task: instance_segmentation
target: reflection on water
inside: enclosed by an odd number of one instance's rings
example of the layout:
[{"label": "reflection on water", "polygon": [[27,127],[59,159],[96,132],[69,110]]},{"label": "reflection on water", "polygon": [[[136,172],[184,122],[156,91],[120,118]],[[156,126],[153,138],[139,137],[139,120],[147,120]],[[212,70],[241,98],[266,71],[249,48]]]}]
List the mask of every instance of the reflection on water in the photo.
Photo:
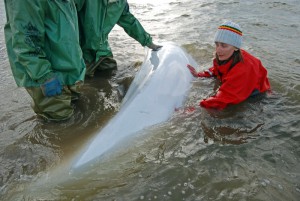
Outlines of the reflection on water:
[{"label": "reflection on water", "polygon": [[[99,73],[96,79],[86,80],[81,98],[75,105],[75,115],[71,120],[61,123],[46,123],[36,118],[30,107],[30,98],[24,89],[16,87],[10,70],[5,49],[3,31],[0,36],[0,92],[1,96],[0,103],[1,110],[0,119],[0,198],[4,200],[191,200],[296,200],[300,197],[299,157],[300,81],[299,63],[300,47],[298,38],[300,31],[299,17],[300,7],[297,1],[291,0],[274,2],[270,0],[260,1],[194,1],[188,0],[144,1],[130,0],[131,10],[140,20],[148,32],[152,34],[155,42],[166,41],[173,41],[184,47],[198,61],[198,70],[210,67],[214,49],[213,42],[213,34],[217,26],[224,21],[229,19],[239,23],[244,31],[244,48],[260,58],[268,70],[272,88],[272,92],[221,111],[212,111],[197,107],[200,100],[214,94],[214,88],[218,84],[212,79],[196,79],[185,104],[186,107],[193,106],[197,109],[193,111],[178,110],[168,122],[147,129],[134,139],[128,139],[118,151],[109,155],[85,172],[73,173],[69,171],[70,164],[81,149],[110,119],[119,109],[121,101],[144,57],[143,48],[120,28],[116,26],[110,36],[110,43],[119,65],[119,73],[111,78],[108,74]],[[5,23],[4,2],[0,0],[0,26],[2,31]]]},{"label": "reflection on water", "polygon": [[239,144],[246,143],[259,137],[259,131],[263,129],[265,123],[263,119],[258,118],[263,116],[265,112],[266,112],[260,102],[264,100],[268,94],[263,94],[255,97],[251,97],[246,101],[244,103],[227,108],[222,111],[208,110],[202,113],[202,119],[201,126],[203,130],[205,138],[204,140],[207,144],[211,139],[214,143],[229,144]]}]

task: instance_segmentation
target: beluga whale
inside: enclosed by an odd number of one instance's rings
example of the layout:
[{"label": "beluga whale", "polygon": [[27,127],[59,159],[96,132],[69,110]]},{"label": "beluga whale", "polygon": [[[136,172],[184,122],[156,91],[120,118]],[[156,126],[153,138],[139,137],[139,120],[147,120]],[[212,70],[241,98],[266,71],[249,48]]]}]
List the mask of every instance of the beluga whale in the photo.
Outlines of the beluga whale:
[{"label": "beluga whale", "polygon": [[115,115],[91,140],[83,149],[72,165],[73,170],[79,169],[85,167],[89,164],[93,164],[96,160],[100,160],[102,155],[110,151],[127,138],[135,135],[144,129],[169,120],[176,109],[182,107],[192,85],[194,78],[187,67],[187,63],[197,67],[195,60],[180,46],[172,42],[164,42],[160,50],[156,51],[147,48],[144,61],[141,66],[122,101],[119,111]]}]

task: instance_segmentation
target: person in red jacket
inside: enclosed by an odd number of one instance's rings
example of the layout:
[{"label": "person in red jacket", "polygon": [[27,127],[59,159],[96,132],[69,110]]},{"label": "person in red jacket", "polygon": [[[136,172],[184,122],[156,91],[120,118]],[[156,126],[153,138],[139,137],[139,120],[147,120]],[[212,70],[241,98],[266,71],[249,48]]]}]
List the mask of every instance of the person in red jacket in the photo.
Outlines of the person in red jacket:
[{"label": "person in red jacket", "polygon": [[206,99],[200,100],[200,106],[207,108],[222,109],[232,104],[237,104],[247,99],[248,97],[262,93],[270,89],[270,85],[267,76],[267,70],[262,64],[260,60],[241,48],[242,40],[242,32],[240,27],[238,24],[229,21],[222,24],[218,29],[215,35],[215,57],[213,61],[213,66],[207,70],[202,72],[196,72],[195,68],[189,65],[187,66],[195,77],[215,77],[221,81],[221,85],[215,95]]}]

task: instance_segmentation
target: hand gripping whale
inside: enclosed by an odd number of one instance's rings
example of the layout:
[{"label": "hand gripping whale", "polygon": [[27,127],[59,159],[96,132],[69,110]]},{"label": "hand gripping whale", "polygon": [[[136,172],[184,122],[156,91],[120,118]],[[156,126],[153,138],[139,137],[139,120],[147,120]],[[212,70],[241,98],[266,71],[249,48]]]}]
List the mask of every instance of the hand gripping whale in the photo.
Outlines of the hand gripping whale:
[{"label": "hand gripping whale", "polygon": [[171,42],[166,42],[159,51],[153,51],[148,49],[145,59],[140,70],[132,82],[123,100],[119,111],[95,137],[88,145],[80,156],[73,165],[73,169],[78,168],[90,163],[99,158],[127,137],[132,136],[143,129],[168,120],[176,109],[182,107],[186,97],[191,87],[191,83],[194,78],[187,67],[187,63],[197,67],[197,65],[193,58],[177,45]]}]

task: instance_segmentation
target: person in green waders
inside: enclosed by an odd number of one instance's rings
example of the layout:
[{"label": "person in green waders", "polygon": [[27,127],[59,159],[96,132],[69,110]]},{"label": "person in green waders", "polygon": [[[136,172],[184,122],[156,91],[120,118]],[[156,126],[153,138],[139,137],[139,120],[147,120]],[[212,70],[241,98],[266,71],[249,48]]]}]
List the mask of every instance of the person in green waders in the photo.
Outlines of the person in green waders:
[{"label": "person in green waders", "polygon": [[152,38],[149,33],[147,33],[140,23],[130,11],[129,9],[129,5],[126,0],[75,0],[78,13],[80,32],[80,40],[84,58],[87,68],[86,75],[89,77],[93,77],[96,70],[106,70],[117,71],[117,63],[114,57],[108,42],[108,35],[116,24],[122,27],[128,35],[138,41],[142,46],[146,46],[153,50],[157,50],[162,46],[156,45],[152,42]]},{"label": "person in green waders", "polygon": [[35,113],[47,120],[59,121],[68,119],[72,116],[74,111],[72,101],[78,99],[79,95],[79,89],[83,82],[86,70],[79,42],[79,33],[77,11],[73,0],[4,0],[7,20],[4,29],[6,46],[12,72],[17,85],[25,88],[33,100],[32,107]]}]

